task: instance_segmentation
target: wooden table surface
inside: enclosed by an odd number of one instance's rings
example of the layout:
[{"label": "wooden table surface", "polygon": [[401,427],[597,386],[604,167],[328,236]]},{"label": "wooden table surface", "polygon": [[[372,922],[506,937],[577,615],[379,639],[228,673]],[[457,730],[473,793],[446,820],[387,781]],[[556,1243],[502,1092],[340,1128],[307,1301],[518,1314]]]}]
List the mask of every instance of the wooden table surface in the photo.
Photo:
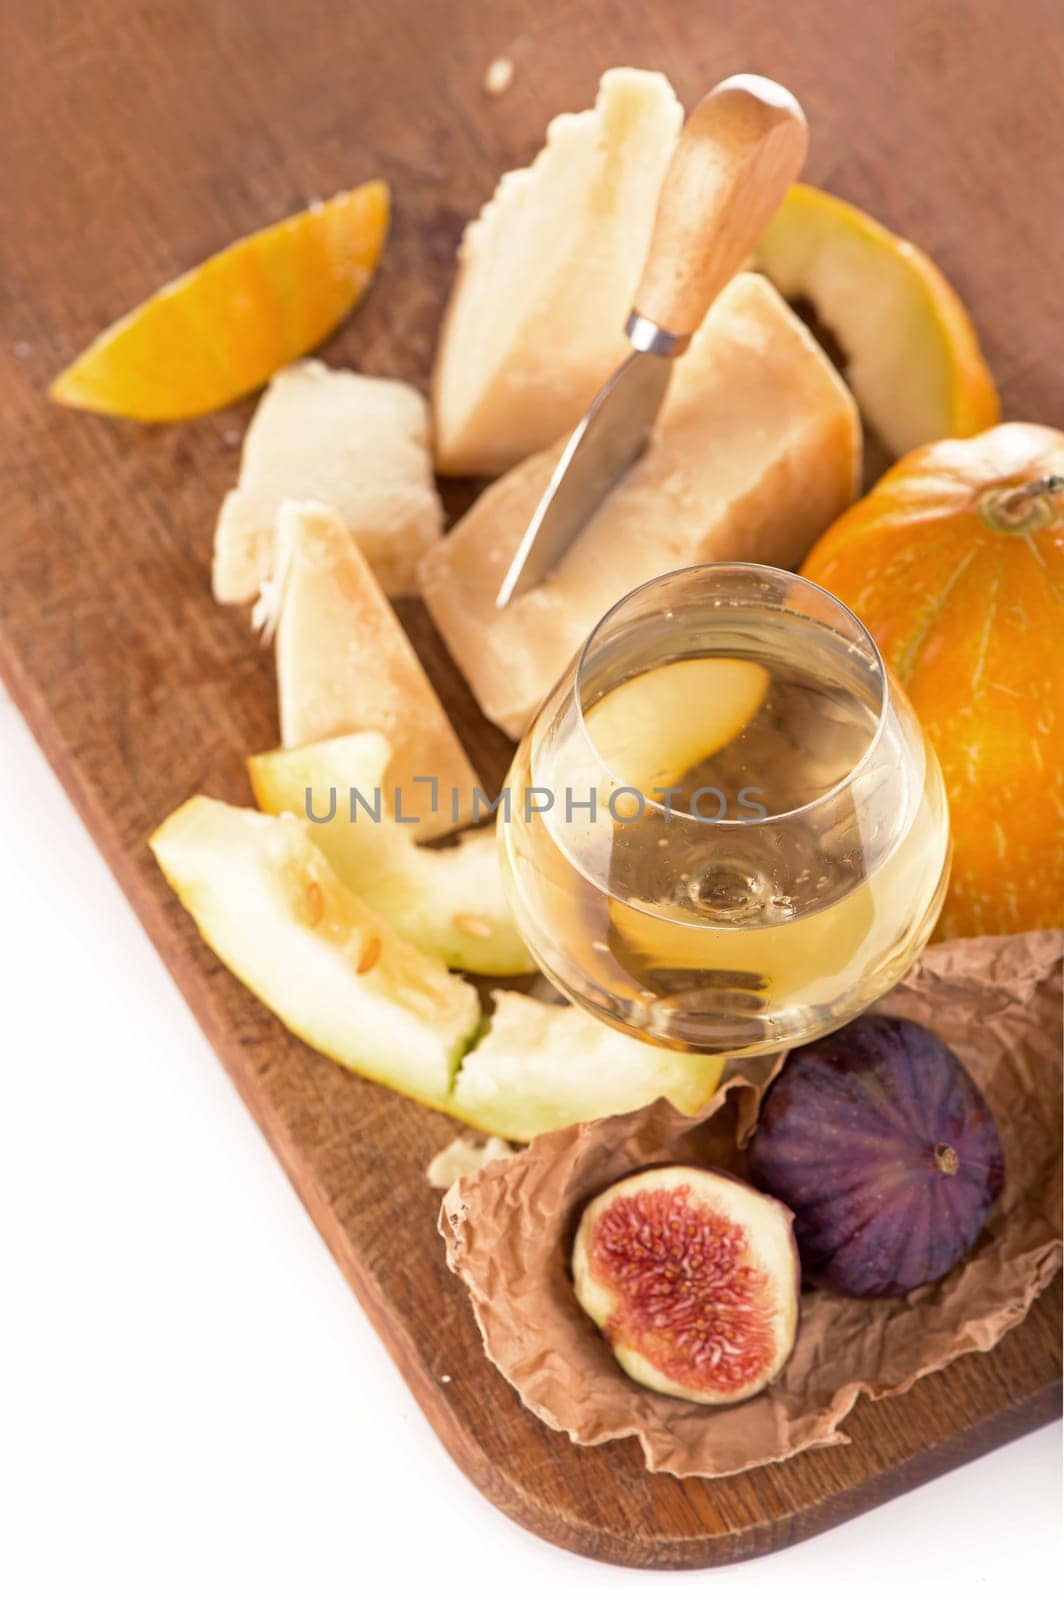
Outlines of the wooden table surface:
[{"label": "wooden table surface", "polygon": [[[56,410],[42,400],[47,380],[107,323],[161,283],[239,235],[368,176],[392,183],[396,218],[382,269],[365,305],[325,350],[328,360],[424,384],[459,231],[506,168],[529,159],[551,114],[591,103],[600,71],[619,62],[665,69],[687,103],[727,72],[755,69],[784,79],[804,102],[814,134],[807,174],[917,239],[943,266],[971,307],[1010,416],[1064,423],[1056,150],[1061,122],[1064,59],[1056,0],[882,4],[611,0],[335,0],[177,0],[162,6],[123,0],[7,2],[0,121],[6,191],[0,265],[3,530],[0,539],[0,669],[85,819],[413,1390],[460,1465],[506,1512],[550,1540],[604,1559],[650,1566],[704,1565],[756,1554],[816,1531],[1050,1417],[1056,1407],[1058,1301],[1048,1294],[994,1353],[965,1358],[901,1398],[856,1408],[851,1445],[713,1484],[647,1476],[631,1443],[581,1452],[531,1419],[484,1357],[462,1292],[445,1271],[423,1168],[454,1130],[447,1120],[343,1073],[294,1041],[208,955],[162,885],[145,847],[150,829],[193,791],[248,802],[244,756],[277,742],[272,669],[240,614],[214,608],[207,591],[212,527],[253,402],[182,427],[148,429]],[[416,605],[402,612],[489,780],[505,766],[507,743],[484,725]],[[512,90],[493,100],[481,88],[487,62],[503,53],[516,64]]]}]

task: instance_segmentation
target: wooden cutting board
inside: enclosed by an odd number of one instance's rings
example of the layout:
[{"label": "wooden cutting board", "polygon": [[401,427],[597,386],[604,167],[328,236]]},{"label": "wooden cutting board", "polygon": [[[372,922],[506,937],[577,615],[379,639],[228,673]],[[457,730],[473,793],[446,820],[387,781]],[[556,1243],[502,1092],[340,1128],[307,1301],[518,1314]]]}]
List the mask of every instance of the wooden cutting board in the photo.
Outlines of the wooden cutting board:
[{"label": "wooden cutting board", "polygon": [[[4,510],[0,538],[0,666],[11,690],[242,1094],[434,1426],[462,1469],[511,1517],[557,1544],[609,1561],[648,1566],[701,1566],[752,1556],[814,1533],[1040,1423],[1057,1409],[1059,1311],[1049,1294],[992,1354],[965,1358],[903,1397],[855,1409],[851,1445],[711,1484],[647,1475],[631,1442],[583,1452],[532,1419],[484,1357],[463,1293],[445,1270],[424,1166],[455,1131],[446,1119],[345,1074],[297,1043],[211,958],[164,887],[145,846],[152,827],[193,791],[249,802],[243,757],[277,742],[272,670],[241,615],[210,603],[207,574],[215,508],[234,475],[249,403],[190,425],[150,429],[59,411],[42,400],[46,381],[102,327],[161,283],[239,235],[368,176],[391,181],[397,213],[383,268],[366,303],[326,350],[329,360],[424,383],[459,231],[504,170],[534,153],[549,115],[590,104],[600,71],[621,62],[666,69],[687,105],[724,74],[746,68],[782,77],[803,100],[814,132],[809,174],[919,240],[942,263],[973,309],[1011,416],[1062,422],[1058,234],[1050,207],[1051,163],[1064,71],[1055,0],[883,6],[623,0],[270,0],[178,0],[149,8],[129,0],[56,0],[6,9],[0,144],[5,153],[2,434]],[[509,747],[482,721],[416,604],[405,618],[487,780],[503,776]],[[484,68],[499,53],[514,59],[514,86],[501,100],[482,91]],[[451,488],[452,510],[471,492]]]}]

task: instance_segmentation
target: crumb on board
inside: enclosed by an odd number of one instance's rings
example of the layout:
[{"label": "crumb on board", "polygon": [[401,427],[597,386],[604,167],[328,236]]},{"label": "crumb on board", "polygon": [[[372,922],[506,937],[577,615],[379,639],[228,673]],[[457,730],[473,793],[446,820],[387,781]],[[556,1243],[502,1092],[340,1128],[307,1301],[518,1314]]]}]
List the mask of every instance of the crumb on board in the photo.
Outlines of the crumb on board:
[{"label": "crumb on board", "polygon": [[427,1168],[426,1177],[431,1187],[446,1191],[459,1178],[473,1175],[490,1162],[514,1154],[511,1146],[503,1140],[493,1135],[480,1142],[467,1135],[460,1135],[434,1157]]},{"label": "crumb on board", "polygon": [[502,56],[494,59],[486,69],[483,80],[484,90],[490,95],[497,97],[505,94],[512,84],[514,76],[514,62],[508,57]]}]

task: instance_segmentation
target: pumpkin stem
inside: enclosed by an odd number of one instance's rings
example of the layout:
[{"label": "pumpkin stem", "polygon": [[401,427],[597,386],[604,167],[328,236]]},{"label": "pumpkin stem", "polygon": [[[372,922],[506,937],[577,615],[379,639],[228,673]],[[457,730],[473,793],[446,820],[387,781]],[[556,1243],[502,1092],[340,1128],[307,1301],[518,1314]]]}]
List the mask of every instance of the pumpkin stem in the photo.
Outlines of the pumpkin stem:
[{"label": "pumpkin stem", "polygon": [[958,1172],[960,1163],[956,1150],[949,1144],[938,1142],[934,1147],[934,1155],[937,1166],[944,1176],[953,1176]]},{"label": "pumpkin stem", "polygon": [[994,532],[1024,536],[1038,533],[1051,522],[1058,511],[1053,499],[1064,491],[1064,475],[1050,474],[1026,484],[1004,488],[987,488],[977,499],[977,509]]}]

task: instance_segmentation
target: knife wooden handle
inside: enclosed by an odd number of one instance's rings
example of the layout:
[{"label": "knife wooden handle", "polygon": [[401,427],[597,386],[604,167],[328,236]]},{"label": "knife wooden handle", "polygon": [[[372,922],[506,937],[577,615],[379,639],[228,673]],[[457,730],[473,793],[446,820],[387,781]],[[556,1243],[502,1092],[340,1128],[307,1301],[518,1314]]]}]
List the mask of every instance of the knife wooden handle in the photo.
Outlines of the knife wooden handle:
[{"label": "knife wooden handle", "polygon": [[[771,80],[753,75],[737,75],[723,81],[702,99],[685,124],[665,176],[648,253],[628,329],[634,344],[677,355],[702,321],[717,293],[743,264],[801,168],[808,144],[807,124],[799,104],[790,92]],[[633,328],[638,317],[675,337],[654,342],[652,330]]]}]

